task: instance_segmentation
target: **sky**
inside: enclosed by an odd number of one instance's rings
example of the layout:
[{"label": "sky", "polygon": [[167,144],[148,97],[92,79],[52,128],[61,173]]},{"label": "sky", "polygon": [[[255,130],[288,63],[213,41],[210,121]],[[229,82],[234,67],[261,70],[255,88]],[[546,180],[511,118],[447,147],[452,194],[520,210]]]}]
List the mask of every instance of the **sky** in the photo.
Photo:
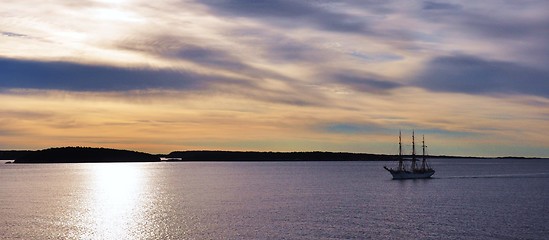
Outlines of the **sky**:
[{"label": "sky", "polygon": [[27,1],[8,0],[0,2],[0,149],[39,149],[63,146],[109,147],[165,154],[177,150],[315,151],[397,154],[398,150],[398,133],[402,131],[405,150],[410,151],[412,130],[418,143],[424,134],[429,154],[471,156],[549,156],[549,0],[422,1],[400,0],[172,0],[73,1],[69,0]]}]

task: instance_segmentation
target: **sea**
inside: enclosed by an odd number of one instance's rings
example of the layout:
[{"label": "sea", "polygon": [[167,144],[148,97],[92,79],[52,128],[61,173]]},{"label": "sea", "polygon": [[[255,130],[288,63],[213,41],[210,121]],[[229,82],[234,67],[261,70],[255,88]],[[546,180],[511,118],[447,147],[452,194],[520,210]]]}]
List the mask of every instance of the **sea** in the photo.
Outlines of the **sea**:
[{"label": "sea", "polygon": [[549,239],[549,160],[539,159],[431,159],[431,164],[436,172],[432,179],[404,180],[393,180],[383,165],[394,166],[394,162],[372,161],[366,162],[191,162],[121,163],[37,164],[0,164],[0,239]]}]

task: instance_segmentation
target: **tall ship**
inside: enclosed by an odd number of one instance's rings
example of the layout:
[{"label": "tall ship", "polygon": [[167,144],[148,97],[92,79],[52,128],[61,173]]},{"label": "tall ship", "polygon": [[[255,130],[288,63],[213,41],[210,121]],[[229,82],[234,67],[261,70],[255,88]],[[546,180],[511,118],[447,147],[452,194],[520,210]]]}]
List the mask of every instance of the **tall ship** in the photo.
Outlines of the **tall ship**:
[{"label": "tall ship", "polygon": [[[399,130],[399,145],[398,166],[395,168],[389,168],[386,166],[383,167],[392,174],[393,179],[421,179],[430,178],[435,172],[428,163],[426,159],[425,150],[426,148],[424,135],[422,142],[422,155],[421,160],[417,158],[416,154],[415,145],[415,132],[412,133],[412,152],[411,159],[405,159],[402,153],[402,146],[401,133]],[[409,167],[406,162],[411,162]]]}]

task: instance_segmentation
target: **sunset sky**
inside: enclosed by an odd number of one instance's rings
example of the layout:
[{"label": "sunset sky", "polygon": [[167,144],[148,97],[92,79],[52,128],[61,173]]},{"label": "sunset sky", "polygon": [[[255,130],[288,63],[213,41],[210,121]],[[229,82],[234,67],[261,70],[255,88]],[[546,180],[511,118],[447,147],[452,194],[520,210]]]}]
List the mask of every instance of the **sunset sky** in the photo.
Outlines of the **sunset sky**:
[{"label": "sunset sky", "polygon": [[63,146],[85,146],[129,149],[154,153],[166,153],[177,150],[339,151],[395,154],[398,150],[398,133],[401,128],[408,149],[413,129],[419,139],[424,133],[430,154],[489,156],[530,156],[549,157],[549,1],[521,0],[446,1],[374,0],[287,0],[71,1],[25,1],[9,0],[0,2],[0,149],[38,149]]}]

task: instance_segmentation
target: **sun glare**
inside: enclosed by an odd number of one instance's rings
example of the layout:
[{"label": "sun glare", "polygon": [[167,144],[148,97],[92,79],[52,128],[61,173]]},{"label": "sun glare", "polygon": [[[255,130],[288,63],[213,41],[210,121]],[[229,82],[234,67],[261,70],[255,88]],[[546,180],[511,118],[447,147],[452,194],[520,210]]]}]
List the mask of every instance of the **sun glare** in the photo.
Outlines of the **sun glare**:
[{"label": "sun glare", "polygon": [[123,163],[114,163],[112,164],[97,164],[93,166],[93,198],[90,211],[90,217],[95,226],[88,237],[102,239],[119,239],[133,235],[138,227],[139,220],[142,216],[142,210],[140,204],[142,181],[142,177],[141,170],[138,165]]}]

